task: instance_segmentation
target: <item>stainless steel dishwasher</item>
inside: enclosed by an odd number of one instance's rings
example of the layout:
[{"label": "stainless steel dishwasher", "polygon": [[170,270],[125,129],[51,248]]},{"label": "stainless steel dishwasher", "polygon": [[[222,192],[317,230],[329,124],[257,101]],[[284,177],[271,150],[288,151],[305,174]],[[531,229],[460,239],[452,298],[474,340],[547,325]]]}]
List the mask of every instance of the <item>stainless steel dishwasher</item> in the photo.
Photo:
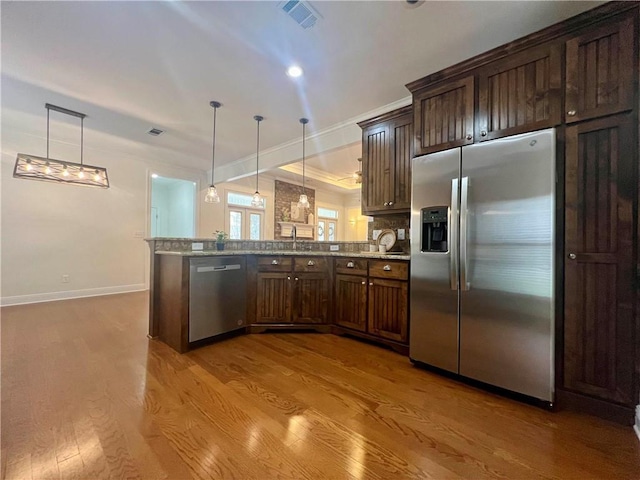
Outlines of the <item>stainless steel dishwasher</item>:
[{"label": "stainless steel dishwasher", "polygon": [[190,264],[189,317],[189,343],[225,333],[245,327],[246,322],[246,263],[244,258],[240,256],[231,256],[217,257],[191,258]]}]

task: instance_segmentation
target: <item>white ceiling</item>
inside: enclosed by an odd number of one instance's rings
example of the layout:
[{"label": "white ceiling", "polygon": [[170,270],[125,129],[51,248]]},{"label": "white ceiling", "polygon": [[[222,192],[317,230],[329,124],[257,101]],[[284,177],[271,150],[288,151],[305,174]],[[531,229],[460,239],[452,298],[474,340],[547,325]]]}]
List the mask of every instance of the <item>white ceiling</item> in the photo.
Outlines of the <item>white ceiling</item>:
[{"label": "white ceiling", "polygon": [[[312,4],[324,18],[314,27],[305,31],[278,8],[279,2],[116,2],[2,2],[2,125],[4,132],[19,130],[44,138],[45,102],[87,113],[85,147],[127,150],[131,154],[198,169],[210,169],[212,112],[209,100],[219,100],[216,167],[227,178],[248,173],[255,166],[255,113],[266,117],[261,126],[261,151],[267,149],[265,169],[296,161],[301,157],[299,117],[308,117],[310,167],[325,168],[341,167],[337,176],[357,170],[357,129],[352,122],[388,105],[408,100],[404,84],[593,7],[603,2],[454,2],[430,1],[413,6],[401,1],[316,1]],[[296,81],[285,75],[286,66],[298,62],[306,74]],[[166,131],[161,137],[151,137],[145,133],[152,126]],[[330,147],[333,153],[313,157]],[[68,142],[77,141],[70,128]]]}]

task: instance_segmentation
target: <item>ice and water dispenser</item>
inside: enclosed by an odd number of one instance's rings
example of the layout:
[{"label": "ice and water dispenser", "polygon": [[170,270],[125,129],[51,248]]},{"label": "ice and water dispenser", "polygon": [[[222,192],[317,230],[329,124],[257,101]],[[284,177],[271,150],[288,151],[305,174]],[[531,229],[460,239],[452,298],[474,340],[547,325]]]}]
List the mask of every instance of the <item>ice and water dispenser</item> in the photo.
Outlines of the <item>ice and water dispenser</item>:
[{"label": "ice and water dispenser", "polygon": [[434,206],[421,208],[421,252],[448,252],[448,247],[447,243],[448,235],[448,206]]}]

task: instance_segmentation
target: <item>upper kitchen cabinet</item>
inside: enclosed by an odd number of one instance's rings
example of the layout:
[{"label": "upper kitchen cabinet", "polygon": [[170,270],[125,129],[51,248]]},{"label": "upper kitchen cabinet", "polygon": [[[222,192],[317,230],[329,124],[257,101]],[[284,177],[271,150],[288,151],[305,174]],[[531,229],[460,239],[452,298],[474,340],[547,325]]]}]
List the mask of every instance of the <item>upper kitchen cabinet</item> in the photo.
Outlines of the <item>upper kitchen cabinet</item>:
[{"label": "upper kitchen cabinet", "polygon": [[408,212],[410,208],[411,196],[411,162],[413,155],[413,120],[412,107],[408,106],[357,124],[363,129],[363,153],[362,170],[363,174],[362,189],[362,214],[369,215],[387,213]]},{"label": "upper kitchen cabinet", "polygon": [[634,71],[631,67],[634,63],[634,40],[636,36],[634,18],[627,16],[623,19],[595,29],[591,29],[567,41],[566,46],[566,87],[565,118],[568,123],[604,116],[633,109],[633,97]]},{"label": "upper kitchen cabinet", "polygon": [[561,122],[561,44],[549,44],[526,50],[491,63],[478,71],[478,112],[475,131],[477,141],[483,141],[555,126]]},{"label": "upper kitchen cabinet", "polygon": [[413,92],[415,139],[415,155],[417,156],[473,143],[474,97],[474,77],[470,76],[462,79],[421,89]]}]

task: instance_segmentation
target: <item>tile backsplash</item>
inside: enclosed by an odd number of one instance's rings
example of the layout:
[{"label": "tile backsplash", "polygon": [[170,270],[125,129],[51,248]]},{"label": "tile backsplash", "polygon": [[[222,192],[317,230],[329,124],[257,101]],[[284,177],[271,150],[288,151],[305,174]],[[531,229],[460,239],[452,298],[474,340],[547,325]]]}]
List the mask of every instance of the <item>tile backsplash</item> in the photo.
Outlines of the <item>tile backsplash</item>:
[{"label": "tile backsplash", "polygon": [[405,229],[405,240],[397,240],[392,250],[393,251],[402,251],[409,254],[410,248],[409,233],[410,221],[410,213],[405,214],[394,214],[378,216],[373,217],[373,221],[368,223],[368,238],[371,244],[374,242],[373,237],[373,231],[378,230],[391,229],[397,234],[399,229]]}]

